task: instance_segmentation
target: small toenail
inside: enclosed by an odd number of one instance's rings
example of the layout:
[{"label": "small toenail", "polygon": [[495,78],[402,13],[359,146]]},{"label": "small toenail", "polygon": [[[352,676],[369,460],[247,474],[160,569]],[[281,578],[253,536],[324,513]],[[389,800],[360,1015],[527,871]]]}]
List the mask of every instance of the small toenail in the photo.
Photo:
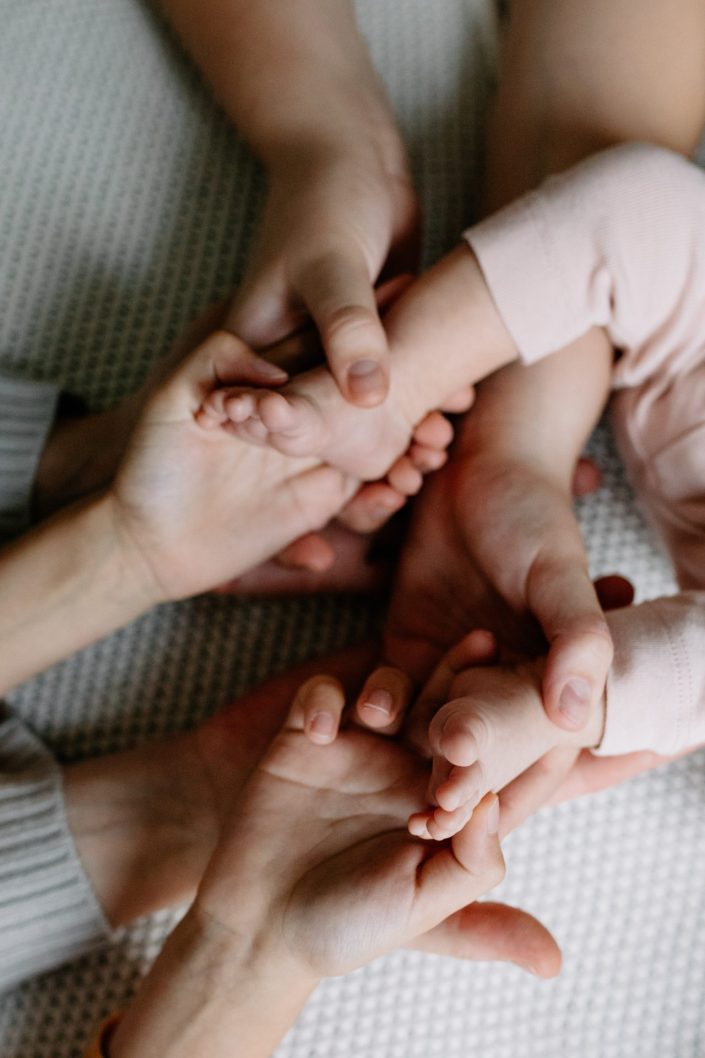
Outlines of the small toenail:
[{"label": "small toenail", "polygon": [[368,396],[384,389],[384,375],[378,363],[373,360],[361,360],[352,364],[348,371],[348,385],[354,396]]},{"label": "small toenail", "polygon": [[576,728],[582,727],[587,720],[592,694],[591,686],[583,678],[572,678],[564,687],[559,700],[559,708],[564,717]]},{"label": "small toenail", "polygon": [[390,716],[392,712],[394,701],[393,697],[389,691],[380,688],[371,691],[366,697],[362,703],[362,707]]}]

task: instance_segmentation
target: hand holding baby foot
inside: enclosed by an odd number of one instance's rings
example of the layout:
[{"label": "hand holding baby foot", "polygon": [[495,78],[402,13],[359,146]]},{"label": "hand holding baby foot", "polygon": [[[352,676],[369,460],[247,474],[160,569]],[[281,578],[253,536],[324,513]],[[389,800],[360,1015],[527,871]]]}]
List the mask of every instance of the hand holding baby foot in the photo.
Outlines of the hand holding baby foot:
[{"label": "hand holding baby foot", "polygon": [[333,468],[321,466],[318,460],[293,460],[267,449],[253,448],[220,431],[203,429],[195,416],[206,394],[223,381],[279,382],[286,378],[285,373],[255,356],[239,339],[225,331],[215,331],[172,371],[149,398],[109,494],[117,534],[140,559],[157,601],[202,592],[258,564],[302,535],[323,526],[347,503],[358,484]]},{"label": "hand holding baby foot", "polygon": [[[604,722],[604,700],[591,714],[588,724],[578,732],[563,731],[550,721],[543,708],[542,687],[544,659],[510,665],[471,665],[455,675],[448,688],[448,699],[433,716],[429,726],[428,739],[433,758],[433,768],[428,790],[429,800],[435,808],[411,818],[410,827],[413,833],[442,841],[464,825],[486,792],[500,790],[552,750],[563,747],[593,747],[599,743]],[[430,682],[430,697],[435,698],[449,668],[445,659]]]}]

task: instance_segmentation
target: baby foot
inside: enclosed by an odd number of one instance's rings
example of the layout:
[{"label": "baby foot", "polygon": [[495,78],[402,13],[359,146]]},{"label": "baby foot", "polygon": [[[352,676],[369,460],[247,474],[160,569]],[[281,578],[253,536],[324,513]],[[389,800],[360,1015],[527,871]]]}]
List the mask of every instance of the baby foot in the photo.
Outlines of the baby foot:
[{"label": "baby foot", "polygon": [[594,713],[585,729],[576,733],[560,729],[547,718],[540,693],[544,665],[542,660],[514,666],[473,667],[459,673],[451,687],[452,699],[440,708],[429,726],[429,740],[433,756],[433,765],[428,794],[432,809],[412,816],[409,822],[410,831],[420,837],[444,840],[461,830],[477,805],[488,791],[499,791],[553,748],[565,745],[580,747],[596,746],[601,736],[604,714],[604,702]]},{"label": "baby foot", "polygon": [[[344,401],[328,368],[317,368],[299,376],[288,385],[278,390],[225,387],[213,390],[205,399],[197,417],[199,422],[206,427],[220,426],[244,440],[257,444],[266,444],[289,456],[314,456],[362,480],[370,481],[383,477],[408,450],[413,437],[411,464],[427,461],[427,453],[418,449],[446,447],[448,441],[427,443],[415,430],[415,423],[406,412],[393,384],[384,403],[372,409],[361,409]],[[472,389],[465,387],[453,396],[453,410],[466,410],[472,402]],[[438,428],[437,421],[427,416],[420,425],[427,433]],[[409,464],[404,462],[397,470],[397,475],[407,473]],[[407,495],[411,493],[408,487],[400,489]],[[434,460],[433,470],[441,464]]]}]

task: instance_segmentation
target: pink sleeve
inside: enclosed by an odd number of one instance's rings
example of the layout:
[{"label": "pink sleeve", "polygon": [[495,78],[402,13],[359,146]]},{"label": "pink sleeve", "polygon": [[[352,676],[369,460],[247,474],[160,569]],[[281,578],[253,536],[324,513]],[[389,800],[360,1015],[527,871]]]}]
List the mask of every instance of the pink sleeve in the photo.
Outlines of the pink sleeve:
[{"label": "pink sleeve", "polygon": [[626,354],[618,367],[619,385],[635,385],[668,363],[678,372],[701,357],[705,315],[701,293],[705,286],[705,174],[682,157],[659,147],[631,143],[599,154],[560,176],[549,179],[539,189],[464,233],[473,249],[496,304],[524,362],[532,362],[567,345],[594,326],[605,327],[613,344]]},{"label": "pink sleeve", "polygon": [[596,752],[601,755],[615,755],[645,749],[664,754],[674,753],[705,741],[705,592],[685,592],[675,596],[658,599],[606,614],[615,645],[615,659],[607,681],[606,694],[606,720],[603,738]]}]

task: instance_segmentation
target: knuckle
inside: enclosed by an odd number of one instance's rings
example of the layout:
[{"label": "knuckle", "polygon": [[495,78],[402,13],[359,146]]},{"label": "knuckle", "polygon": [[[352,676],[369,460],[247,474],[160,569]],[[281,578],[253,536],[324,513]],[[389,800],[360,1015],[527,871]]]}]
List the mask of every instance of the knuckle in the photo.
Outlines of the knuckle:
[{"label": "knuckle", "polygon": [[354,338],[361,334],[369,335],[373,332],[377,332],[379,324],[376,314],[370,309],[364,306],[355,304],[346,304],[334,308],[326,316],[322,328],[325,338],[332,342]]}]

